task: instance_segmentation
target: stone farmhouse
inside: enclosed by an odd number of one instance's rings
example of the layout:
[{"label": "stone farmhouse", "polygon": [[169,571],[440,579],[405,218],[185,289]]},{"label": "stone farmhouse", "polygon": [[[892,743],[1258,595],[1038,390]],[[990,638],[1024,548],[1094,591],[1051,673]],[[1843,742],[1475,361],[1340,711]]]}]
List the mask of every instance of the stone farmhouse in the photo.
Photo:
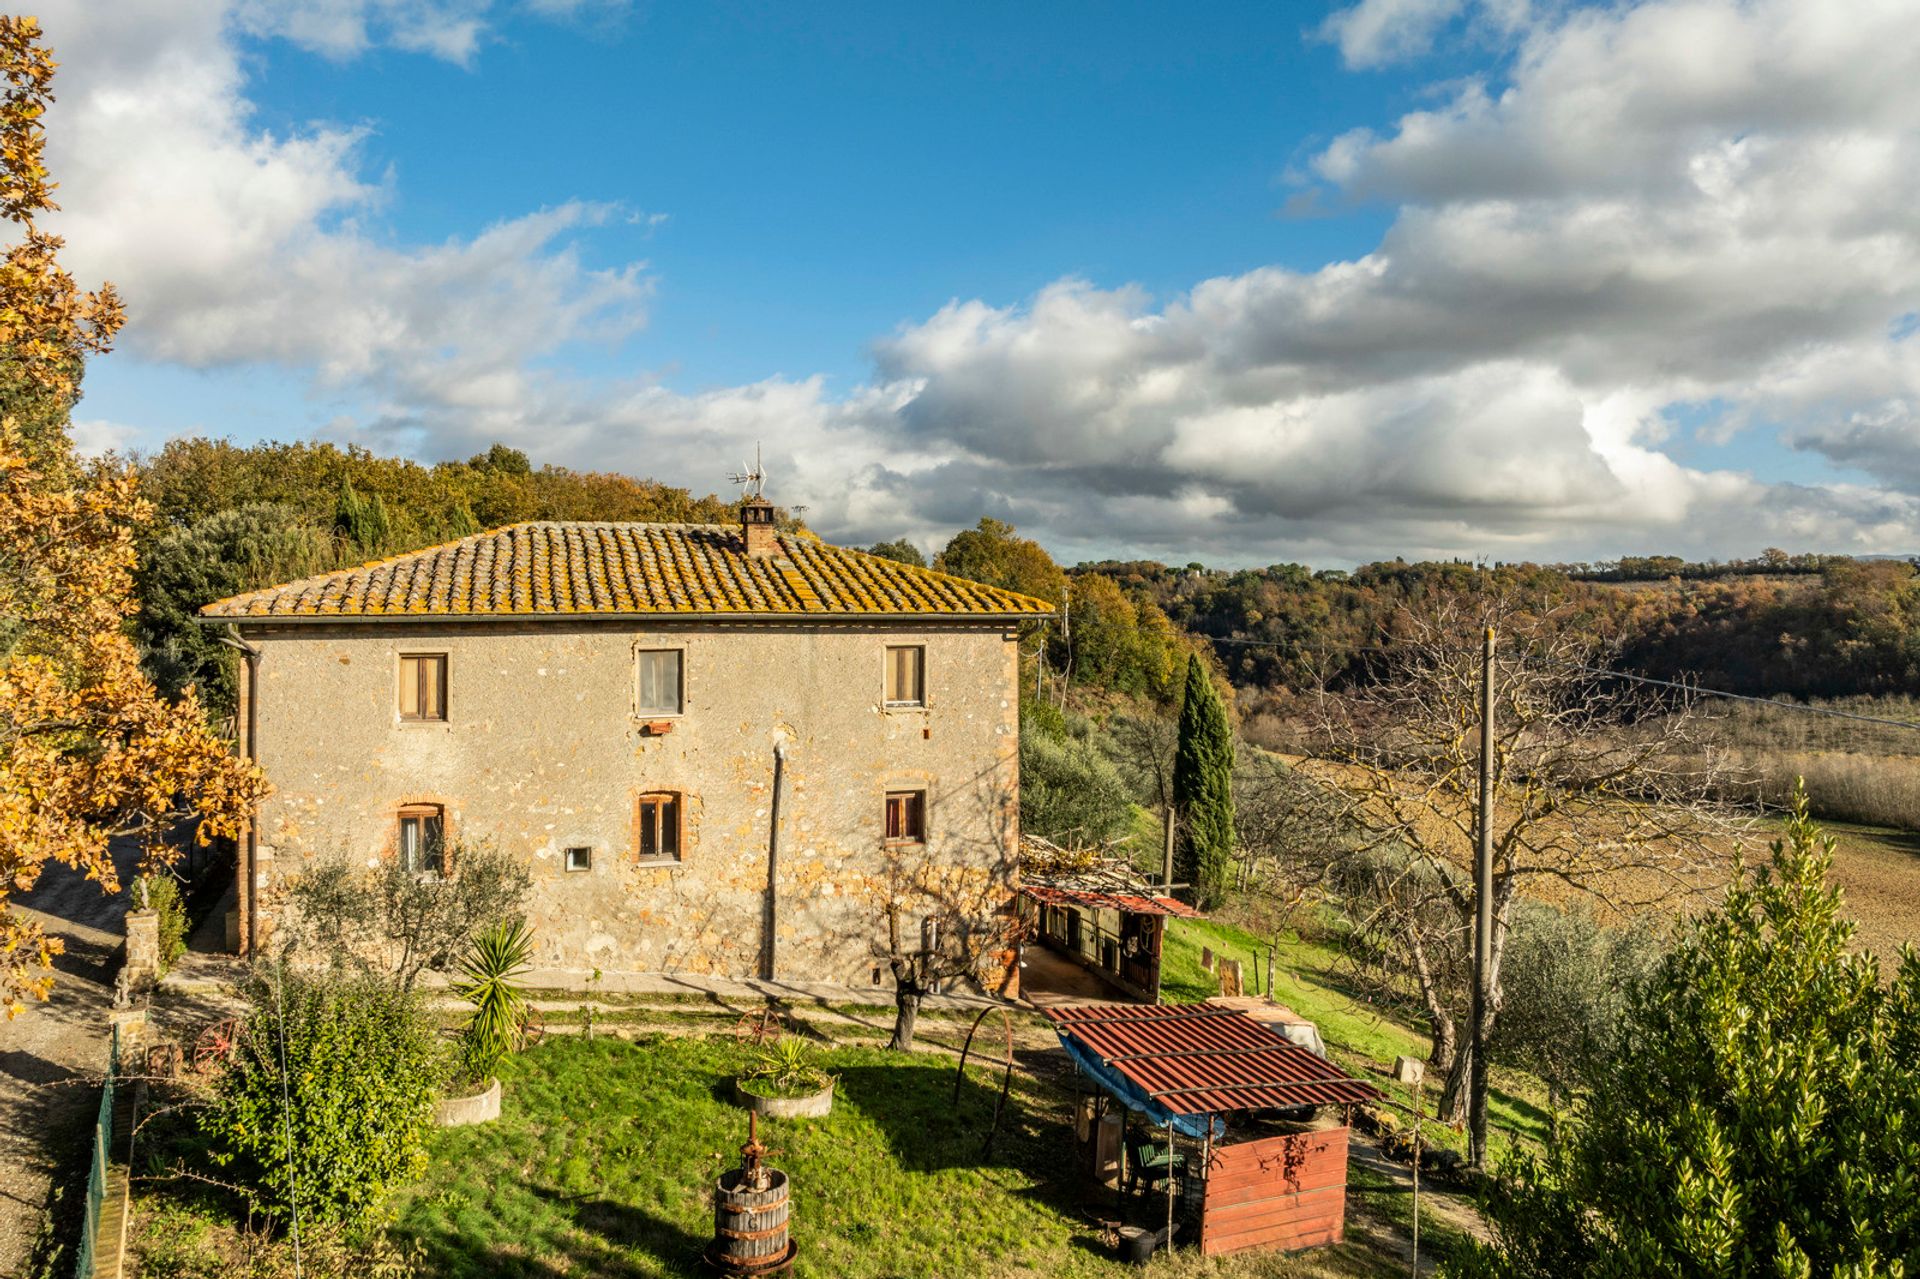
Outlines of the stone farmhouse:
[{"label": "stone farmhouse", "polygon": [[388,858],[423,876],[458,876],[460,850],[486,843],[527,859],[534,884],[530,912],[540,967],[575,973],[663,972],[865,984],[888,980],[873,946],[885,934],[884,901],[909,862],[969,888],[970,900],[1004,910],[1014,890],[1018,837],[1017,626],[1052,613],[1040,600],[775,530],[771,504],[748,498],[739,525],[526,522],[390,559],[221,600],[201,612],[244,647],[238,739],[274,784],[240,850],[237,947],[248,953],[270,945],[285,910],[284,885],[317,859],[339,856],[373,866]]}]

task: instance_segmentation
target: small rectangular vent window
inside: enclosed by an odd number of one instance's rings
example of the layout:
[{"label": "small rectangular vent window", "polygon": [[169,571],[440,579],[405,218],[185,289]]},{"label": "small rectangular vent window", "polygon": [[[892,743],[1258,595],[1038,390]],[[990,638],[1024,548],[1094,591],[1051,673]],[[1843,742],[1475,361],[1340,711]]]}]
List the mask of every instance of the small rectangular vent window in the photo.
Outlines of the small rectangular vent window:
[{"label": "small rectangular vent window", "polygon": [[569,872],[586,872],[591,870],[592,862],[592,851],[590,847],[573,847],[565,849],[565,869]]}]

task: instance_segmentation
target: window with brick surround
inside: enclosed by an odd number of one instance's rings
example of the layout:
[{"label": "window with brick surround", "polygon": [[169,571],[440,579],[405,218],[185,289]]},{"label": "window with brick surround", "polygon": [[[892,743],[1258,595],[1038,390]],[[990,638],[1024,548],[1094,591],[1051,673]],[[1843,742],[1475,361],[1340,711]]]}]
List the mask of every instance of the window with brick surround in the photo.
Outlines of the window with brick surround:
[{"label": "window with brick surround", "polygon": [[410,805],[400,809],[398,817],[397,848],[402,869],[413,874],[442,874],[445,869],[444,809],[436,805]]},{"label": "window with brick surround", "polygon": [[926,838],[925,821],[925,791],[889,791],[886,796],[885,825],[885,840],[890,843],[924,843]]},{"label": "window with brick surround", "polygon": [[642,861],[679,861],[683,846],[682,797],[676,792],[650,792],[638,796],[636,803],[636,857]]},{"label": "window with brick surround", "polygon": [[924,705],[924,648],[920,646],[889,646],[886,651],[885,701],[888,706],[909,707]]},{"label": "window with brick surround", "polygon": [[398,687],[398,712],[401,720],[412,722],[444,722],[446,718],[446,686],[447,658],[445,654],[402,654],[399,658]]}]

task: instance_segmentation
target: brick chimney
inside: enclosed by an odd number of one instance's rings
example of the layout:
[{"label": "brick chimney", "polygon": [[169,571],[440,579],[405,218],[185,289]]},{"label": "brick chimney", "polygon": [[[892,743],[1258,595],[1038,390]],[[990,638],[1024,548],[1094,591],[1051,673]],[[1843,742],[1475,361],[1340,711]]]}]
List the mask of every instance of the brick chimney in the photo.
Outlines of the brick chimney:
[{"label": "brick chimney", "polygon": [[778,545],[774,522],[774,506],[762,497],[754,496],[745,499],[741,506],[741,528],[743,541],[747,555],[754,558],[767,558],[777,553]]}]

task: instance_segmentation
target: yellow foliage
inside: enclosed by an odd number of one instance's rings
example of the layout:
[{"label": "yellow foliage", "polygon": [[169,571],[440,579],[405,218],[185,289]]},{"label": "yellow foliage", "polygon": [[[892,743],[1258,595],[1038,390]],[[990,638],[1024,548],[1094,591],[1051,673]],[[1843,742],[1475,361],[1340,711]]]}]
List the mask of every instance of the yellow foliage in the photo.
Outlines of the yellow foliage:
[{"label": "yellow foliage", "polygon": [[[29,998],[46,999],[59,942],[11,910],[11,895],[31,889],[49,860],[78,868],[109,893],[120,889],[108,844],[118,836],[140,840],[147,870],[173,859],[164,837],[183,822],[198,819],[194,837],[236,836],[265,788],[263,777],[210,731],[192,691],[177,704],[161,698],[142,670],[124,626],[133,609],[134,532],[150,515],[129,469],[112,464],[76,465],[63,438],[30,441],[12,418],[0,422],[0,765],[0,1001],[12,1018]],[[111,287],[82,294],[54,260],[61,241],[34,229],[33,214],[51,207],[40,123],[54,66],[32,18],[0,17],[0,215],[22,225],[26,236],[0,263],[0,349],[26,387],[58,404],[72,401],[83,355],[105,350],[122,317]]]}]

